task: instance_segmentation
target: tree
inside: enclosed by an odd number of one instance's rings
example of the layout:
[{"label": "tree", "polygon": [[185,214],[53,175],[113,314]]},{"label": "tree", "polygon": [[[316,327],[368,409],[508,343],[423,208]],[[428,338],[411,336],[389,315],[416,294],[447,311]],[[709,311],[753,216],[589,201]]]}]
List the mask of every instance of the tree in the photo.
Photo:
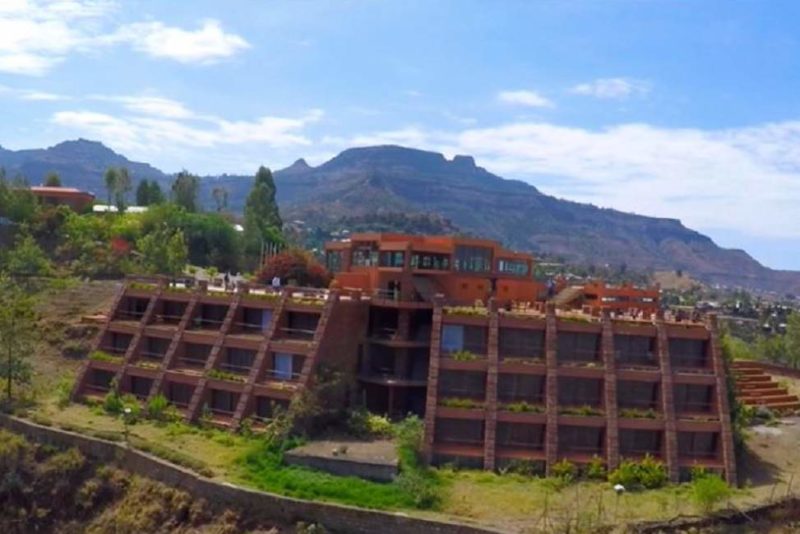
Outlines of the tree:
[{"label": "tree", "polygon": [[49,172],[45,178],[44,185],[48,187],[61,187],[62,183],[59,175],[55,172]]},{"label": "tree", "polygon": [[19,235],[16,240],[15,247],[10,250],[6,255],[5,262],[7,271],[12,275],[21,276],[46,276],[52,272],[52,265],[45,253],[30,234],[26,233]]},{"label": "tree", "polygon": [[215,187],[213,190],[212,195],[216,203],[217,212],[222,212],[227,208],[228,200],[228,190],[223,187]]},{"label": "tree", "polygon": [[261,166],[256,173],[253,187],[247,197],[244,210],[244,230],[245,252],[248,257],[252,259],[258,256],[263,242],[274,242],[283,243],[284,239],[281,233],[282,223],[276,199],[276,189],[272,175],[269,169]]},{"label": "tree", "polygon": [[132,179],[127,167],[123,167],[118,169],[116,185],[115,183],[114,200],[119,213],[123,213],[126,208],[126,199],[127,193],[132,189]]},{"label": "tree", "polygon": [[160,186],[156,180],[149,181],[145,179],[140,182],[136,192],[136,203],[140,206],[149,206],[164,203],[164,196]]},{"label": "tree", "polygon": [[137,241],[137,247],[142,255],[145,268],[150,272],[157,274],[177,275],[183,272],[188,256],[188,250],[183,232],[179,230],[164,228],[155,232],[149,233]]},{"label": "tree", "polygon": [[283,283],[291,282],[300,286],[319,287],[327,287],[330,282],[331,277],[327,270],[315,259],[311,253],[301,249],[291,249],[275,255],[266,262],[258,276],[260,281],[268,284],[276,276],[280,278]]},{"label": "tree", "polygon": [[788,316],[786,333],[784,336],[784,343],[787,359],[790,365],[796,369],[800,366],[800,312],[794,311]]},{"label": "tree", "polygon": [[0,376],[6,383],[6,398],[7,402],[12,402],[12,388],[14,384],[21,385],[30,383],[31,375],[31,365],[27,360],[33,352],[36,330],[36,315],[32,298],[25,294],[23,290],[7,276],[1,276],[0,281]]},{"label": "tree", "polygon": [[114,167],[109,167],[106,171],[104,175],[104,180],[107,191],[107,205],[111,206],[113,198],[116,192],[117,185],[119,178],[118,170]]},{"label": "tree", "polygon": [[197,199],[199,184],[199,178],[191,174],[188,171],[184,170],[177,175],[175,180],[172,185],[172,198],[175,203],[190,212],[198,212]]}]

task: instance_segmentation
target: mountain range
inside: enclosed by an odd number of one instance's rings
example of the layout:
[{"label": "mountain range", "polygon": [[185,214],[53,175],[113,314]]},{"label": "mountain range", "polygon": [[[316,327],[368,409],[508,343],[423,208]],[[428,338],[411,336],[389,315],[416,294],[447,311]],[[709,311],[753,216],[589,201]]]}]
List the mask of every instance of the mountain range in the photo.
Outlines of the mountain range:
[{"label": "mountain range", "polygon": [[[785,293],[800,293],[800,272],[768,269],[742,250],[720,248],[706,235],[685,227],[679,220],[643,216],[560,199],[542,193],[535,187],[522,181],[503,179],[476,165],[470,156],[457,156],[450,160],[438,153],[396,146],[377,146],[349,149],[314,168],[301,159],[274,173],[283,220],[302,220],[307,228],[344,228],[357,218],[364,226],[380,214],[391,220],[406,217],[440,218],[443,231],[457,231],[498,240],[515,249],[558,256],[571,263],[622,266],[635,270],[681,270],[707,283]],[[127,166],[135,180],[154,179],[168,189],[173,177],[146,163],[133,162],[97,142],[79,139],[43,149],[13,151],[0,148],[0,163],[10,177],[20,173],[36,183],[49,171],[58,171],[64,185],[90,190],[104,198],[103,173],[108,166]],[[228,189],[230,211],[241,211],[253,176],[226,175],[204,177],[201,182],[201,202],[209,207],[213,204],[211,192],[216,186]]]}]

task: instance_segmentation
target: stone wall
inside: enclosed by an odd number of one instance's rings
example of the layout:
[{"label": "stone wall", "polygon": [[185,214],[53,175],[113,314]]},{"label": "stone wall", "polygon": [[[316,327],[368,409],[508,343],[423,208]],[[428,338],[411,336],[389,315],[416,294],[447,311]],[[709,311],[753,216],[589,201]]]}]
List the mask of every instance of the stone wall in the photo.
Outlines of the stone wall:
[{"label": "stone wall", "polygon": [[333,532],[358,533],[390,532],[394,534],[416,534],[421,532],[440,534],[483,534],[496,531],[456,523],[409,517],[402,513],[372,511],[348,506],[301,500],[238,487],[227,483],[216,482],[137,450],[128,448],[123,445],[37,424],[15,417],[0,415],[0,426],[23,435],[36,442],[49,444],[62,448],[75,447],[88,456],[101,462],[114,462],[124,469],[137,474],[186,491],[198,498],[202,498],[218,506],[227,506],[242,510],[245,515],[256,520],[269,520],[286,524],[294,524],[299,521],[320,523]]}]

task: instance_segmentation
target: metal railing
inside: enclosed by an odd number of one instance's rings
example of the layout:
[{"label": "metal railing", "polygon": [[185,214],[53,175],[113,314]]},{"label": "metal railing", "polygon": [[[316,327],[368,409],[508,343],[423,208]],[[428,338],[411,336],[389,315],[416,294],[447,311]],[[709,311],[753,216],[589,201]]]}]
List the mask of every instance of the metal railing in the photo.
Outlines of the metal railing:
[{"label": "metal railing", "polygon": [[252,368],[252,364],[248,366],[237,365],[224,362],[219,363],[219,368],[222,370],[228,371],[239,374],[245,375],[249,374],[249,373]]},{"label": "metal railing", "polygon": [[259,323],[239,322],[235,322],[234,325],[238,328],[240,332],[251,333],[261,333],[265,332],[269,325],[263,325]]},{"label": "metal railing", "polygon": [[117,310],[114,316],[114,320],[123,320],[140,321],[144,315],[144,312],[131,311],[127,310]]},{"label": "metal railing", "polygon": [[224,322],[223,320],[205,318],[201,317],[196,317],[192,319],[189,325],[188,324],[189,329],[219,329]]},{"label": "metal railing", "polygon": [[540,450],[544,450],[544,446],[543,442],[522,441],[518,440],[510,439],[507,440],[497,439],[496,444],[501,447],[520,448],[539,451]]},{"label": "metal railing", "polygon": [[185,357],[181,357],[177,359],[177,361],[184,364],[188,367],[204,367],[206,363],[207,359],[189,358]]},{"label": "metal railing", "polygon": [[166,324],[175,325],[179,324],[183,317],[183,314],[179,315],[161,314],[155,314],[150,324]]},{"label": "metal railing", "polygon": [[709,369],[709,359],[704,355],[700,356],[694,355],[680,355],[670,354],[670,360],[672,367],[684,369],[705,370]]},{"label": "metal railing", "polygon": [[675,401],[675,410],[678,412],[711,413],[713,408],[713,403],[703,402],[685,402]]},{"label": "metal railing", "polygon": [[278,338],[281,340],[294,341],[300,341],[309,342],[313,341],[316,330],[302,329],[284,327],[279,329],[279,334]]},{"label": "metal railing", "polygon": [[557,361],[561,363],[567,362],[576,363],[585,363],[598,362],[602,361],[602,352],[598,349],[562,349],[557,351]]},{"label": "metal railing", "polygon": [[156,352],[150,351],[139,351],[138,356],[143,357],[148,359],[161,360],[165,357],[165,353]]},{"label": "metal railing", "polygon": [[98,347],[100,351],[115,355],[124,356],[127,351],[128,346],[124,347],[102,346],[104,347]]},{"label": "metal railing", "polygon": [[654,352],[650,351],[642,353],[638,352],[634,353],[615,350],[614,354],[616,363],[621,366],[646,366],[657,367],[659,363],[658,355]]},{"label": "metal railing", "polygon": [[274,369],[266,369],[265,372],[265,380],[274,380],[287,382],[291,382],[298,381],[301,376],[301,372],[290,372],[282,371]]}]

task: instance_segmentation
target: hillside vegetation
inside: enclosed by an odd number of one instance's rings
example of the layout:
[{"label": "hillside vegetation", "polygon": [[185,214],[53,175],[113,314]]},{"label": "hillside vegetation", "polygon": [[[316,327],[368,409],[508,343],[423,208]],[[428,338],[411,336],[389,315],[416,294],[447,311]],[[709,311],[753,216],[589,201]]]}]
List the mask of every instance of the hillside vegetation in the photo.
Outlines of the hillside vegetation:
[{"label": "hillside vegetation", "polygon": [[[326,234],[339,229],[386,229],[384,222],[400,214],[434,215],[449,222],[435,229],[457,231],[497,239],[514,248],[559,257],[570,263],[621,266],[634,270],[682,271],[703,282],[788,293],[800,293],[800,273],[767,269],[742,250],[722,249],[706,236],[683,226],[678,220],[642,216],[554,198],[521,181],[503,179],[476,165],[471,157],[459,156],[450,161],[437,153],[394,146],[381,146],[350,149],[315,168],[301,160],[274,175],[284,221],[302,220],[309,232]],[[135,183],[141,179],[155,180],[166,189],[173,178],[147,164],[131,162],[96,142],[82,140],[66,142],[44,150],[12,151],[0,149],[0,163],[11,177],[20,173],[35,181],[53,169],[61,174],[65,185],[92,190],[102,196],[104,170],[109,166],[127,166]],[[225,175],[199,180],[199,204],[212,210],[216,203],[215,192],[224,191],[228,210],[234,213],[242,213],[252,177]],[[353,224],[353,217],[365,221],[376,215],[383,219],[374,226]]]}]

